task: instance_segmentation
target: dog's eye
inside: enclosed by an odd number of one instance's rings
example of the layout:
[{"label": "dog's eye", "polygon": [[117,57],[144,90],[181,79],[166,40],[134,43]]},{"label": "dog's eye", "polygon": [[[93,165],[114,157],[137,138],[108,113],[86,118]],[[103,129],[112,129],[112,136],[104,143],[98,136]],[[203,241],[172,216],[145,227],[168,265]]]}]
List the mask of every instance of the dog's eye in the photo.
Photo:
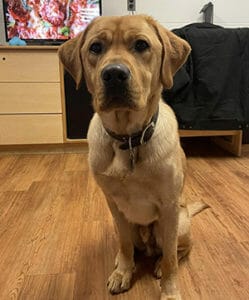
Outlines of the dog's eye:
[{"label": "dog's eye", "polygon": [[134,49],[138,52],[143,52],[149,48],[150,47],[148,43],[144,40],[138,40],[135,42]]},{"label": "dog's eye", "polygon": [[101,53],[103,50],[103,45],[99,42],[95,42],[92,44],[91,45],[89,49],[90,51],[91,52],[95,54],[101,54]]}]

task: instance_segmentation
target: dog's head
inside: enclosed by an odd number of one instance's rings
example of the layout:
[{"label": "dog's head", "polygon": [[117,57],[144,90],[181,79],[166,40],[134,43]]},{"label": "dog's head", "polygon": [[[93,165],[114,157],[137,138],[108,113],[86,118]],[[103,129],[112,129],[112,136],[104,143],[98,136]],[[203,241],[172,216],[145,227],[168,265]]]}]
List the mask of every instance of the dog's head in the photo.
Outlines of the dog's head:
[{"label": "dog's head", "polygon": [[188,43],[166,29],[149,16],[139,15],[132,16],[112,17],[101,17],[97,18],[88,26],[86,30],[73,39],[62,45],[59,50],[59,56],[65,67],[75,80],[78,87],[84,76],[88,88],[93,97],[94,108],[98,112],[116,109],[141,110],[148,106],[148,104],[159,100],[162,86],[169,89],[173,84],[173,76],[185,61],[190,51],[190,47]]}]

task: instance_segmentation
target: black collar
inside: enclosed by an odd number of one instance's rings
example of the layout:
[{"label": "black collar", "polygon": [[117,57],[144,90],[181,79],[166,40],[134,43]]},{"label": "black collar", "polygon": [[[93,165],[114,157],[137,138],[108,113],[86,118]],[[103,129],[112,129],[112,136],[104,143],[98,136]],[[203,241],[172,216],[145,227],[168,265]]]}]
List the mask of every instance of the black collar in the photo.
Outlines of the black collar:
[{"label": "black collar", "polygon": [[145,126],[142,130],[131,135],[119,135],[114,132],[110,130],[105,128],[105,129],[110,136],[115,139],[123,143],[119,146],[120,149],[125,150],[134,148],[144,144],[149,141],[153,134],[155,129],[155,126],[157,122],[159,112],[159,108],[156,113],[153,116],[149,124]]}]

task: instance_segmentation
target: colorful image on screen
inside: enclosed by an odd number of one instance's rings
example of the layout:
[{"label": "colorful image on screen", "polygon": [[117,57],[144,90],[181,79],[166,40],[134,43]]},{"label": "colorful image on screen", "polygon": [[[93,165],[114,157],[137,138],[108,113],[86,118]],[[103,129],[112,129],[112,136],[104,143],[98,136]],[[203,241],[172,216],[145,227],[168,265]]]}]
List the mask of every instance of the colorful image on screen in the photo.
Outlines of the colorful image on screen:
[{"label": "colorful image on screen", "polygon": [[79,32],[83,31],[93,18],[100,15],[101,5],[99,0],[4,0],[5,18],[6,22],[7,38],[10,39],[16,36],[22,39],[66,40],[75,37]]}]

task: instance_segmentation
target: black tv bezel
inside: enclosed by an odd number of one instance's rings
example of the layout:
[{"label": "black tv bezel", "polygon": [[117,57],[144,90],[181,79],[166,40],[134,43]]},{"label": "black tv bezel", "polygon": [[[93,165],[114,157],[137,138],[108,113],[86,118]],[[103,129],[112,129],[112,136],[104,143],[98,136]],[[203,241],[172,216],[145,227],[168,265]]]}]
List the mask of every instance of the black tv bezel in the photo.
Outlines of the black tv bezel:
[{"label": "black tv bezel", "polygon": [[[48,45],[46,46],[53,45],[60,45],[69,40],[70,38],[66,39],[21,39],[27,43],[27,45],[35,45],[39,46]],[[2,0],[2,4],[4,19],[5,37],[7,43],[11,40],[8,36],[7,21],[6,13],[7,9],[6,7],[7,3],[6,4],[5,0]],[[102,14],[102,0],[99,0],[99,16],[103,15]]]}]

